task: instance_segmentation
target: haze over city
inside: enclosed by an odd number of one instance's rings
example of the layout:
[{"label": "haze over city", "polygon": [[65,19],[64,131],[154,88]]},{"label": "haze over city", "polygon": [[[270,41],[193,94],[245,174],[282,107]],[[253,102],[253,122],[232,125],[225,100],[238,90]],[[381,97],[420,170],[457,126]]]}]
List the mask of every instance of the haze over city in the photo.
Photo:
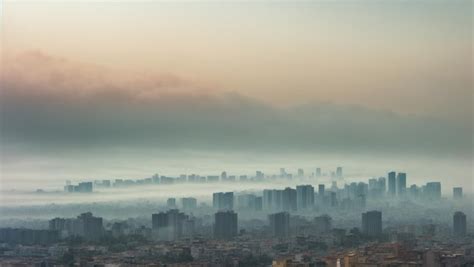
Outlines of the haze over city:
[{"label": "haze over city", "polygon": [[[360,1],[82,1],[7,0],[0,3],[0,221],[0,264],[51,265],[70,266],[79,262],[102,265],[124,263],[135,265],[200,263],[204,266],[297,266],[351,266],[409,264],[416,266],[457,266],[474,263],[472,242],[474,177],[473,162],[473,4],[470,0]],[[408,251],[406,255],[394,254],[382,260],[362,262],[361,246],[367,251],[399,251],[398,246]],[[238,254],[226,249],[219,258],[194,251],[204,249],[211,251],[215,247],[238,247]],[[163,252],[182,247],[176,257],[155,249],[164,245]],[[81,250],[89,245],[94,246],[92,259]],[[176,220],[163,232],[161,221]],[[152,252],[145,256],[138,253],[142,245]],[[124,252],[135,255],[132,260],[121,257]],[[270,250],[261,249],[270,241]],[[218,225],[232,225],[227,230]],[[121,246],[133,241],[131,247]]]}]

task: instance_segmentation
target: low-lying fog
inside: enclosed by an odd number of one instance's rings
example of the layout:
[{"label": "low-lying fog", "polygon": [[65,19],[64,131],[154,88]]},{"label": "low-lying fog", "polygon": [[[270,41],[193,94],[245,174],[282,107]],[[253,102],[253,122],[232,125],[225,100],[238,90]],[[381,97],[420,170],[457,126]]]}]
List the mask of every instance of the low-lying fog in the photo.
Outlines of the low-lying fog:
[{"label": "low-lying fog", "polygon": [[[192,196],[210,200],[213,191],[228,191],[261,190],[267,188],[282,188],[299,184],[315,184],[323,183],[330,187],[330,177],[315,179],[272,180],[258,183],[233,183],[154,185],[114,189],[98,189],[93,194],[63,193],[63,187],[68,179],[74,184],[83,181],[125,179],[139,179],[150,177],[154,174],[175,177],[181,174],[220,175],[223,170],[229,175],[242,175],[255,176],[255,171],[259,170],[268,175],[278,174],[280,168],[285,168],[288,173],[296,174],[298,168],[303,168],[306,175],[310,175],[318,167],[322,168],[322,172],[329,175],[338,165],[344,168],[344,180],[338,180],[338,186],[354,181],[366,181],[370,178],[385,176],[392,170],[407,173],[407,186],[414,184],[422,185],[430,181],[441,181],[443,194],[450,195],[454,186],[462,186],[466,195],[473,191],[472,160],[441,159],[393,158],[385,157],[371,158],[355,155],[348,156],[332,155],[320,156],[304,154],[297,155],[255,154],[204,154],[185,152],[179,153],[155,153],[144,155],[121,153],[111,156],[76,156],[72,158],[51,157],[50,161],[36,161],[30,158],[17,163],[10,163],[7,168],[2,168],[0,206],[16,206],[73,203],[83,203],[137,200],[156,200],[171,197],[181,197]],[[40,188],[45,192],[35,192]]]}]

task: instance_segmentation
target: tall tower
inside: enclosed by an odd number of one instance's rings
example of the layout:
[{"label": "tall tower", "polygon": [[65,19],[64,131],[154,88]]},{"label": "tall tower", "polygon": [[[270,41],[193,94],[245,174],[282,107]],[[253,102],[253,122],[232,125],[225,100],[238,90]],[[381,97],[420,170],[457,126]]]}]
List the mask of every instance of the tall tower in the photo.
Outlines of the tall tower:
[{"label": "tall tower", "polygon": [[397,194],[399,197],[404,196],[406,192],[406,173],[398,173],[397,178],[397,184],[396,188]]},{"label": "tall tower", "polygon": [[467,231],[466,215],[462,212],[460,211],[458,211],[454,213],[453,218],[453,232],[455,236],[461,237],[466,235]]},{"label": "tall tower", "polygon": [[396,173],[392,171],[388,173],[388,194],[391,196],[395,196],[396,190]]},{"label": "tall tower", "polygon": [[278,212],[280,213],[271,214],[268,216],[271,230],[274,237],[285,238],[289,237],[290,227],[290,217],[289,213],[285,212]]},{"label": "tall tower", "polygon": [[382,213],[379,211],[367,211],[369,212],[362,213],[362,233],[368,236],[373,236],[371,237],[379,236],[382,232]]},{"label": "tall tower", "polygon": [[215,212],[214,233],[214,237],[217,239],[231,239],[236,236],[237,236],[238,230],[238,219],[237,215],[238,214],[233,211],[220,211],[216,213]]},{"label": "tall tower", "polygon": [[453,198],[456,199],[462,199],[463,197],[463,188],[461,187],[454,187],[453,190]]}]

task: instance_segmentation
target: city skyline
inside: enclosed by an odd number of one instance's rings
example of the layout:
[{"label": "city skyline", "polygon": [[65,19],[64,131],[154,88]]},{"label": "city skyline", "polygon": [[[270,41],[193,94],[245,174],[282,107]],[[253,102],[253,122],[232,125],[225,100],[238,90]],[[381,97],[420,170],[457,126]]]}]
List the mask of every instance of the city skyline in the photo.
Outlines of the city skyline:
[{"label": "city skyline", "polygon": [[0,266],[120,266],[219,267],[356,267],[378,266],[445,267],[474,266],[474,221],[473,0],[191,0],[0,0]]}]

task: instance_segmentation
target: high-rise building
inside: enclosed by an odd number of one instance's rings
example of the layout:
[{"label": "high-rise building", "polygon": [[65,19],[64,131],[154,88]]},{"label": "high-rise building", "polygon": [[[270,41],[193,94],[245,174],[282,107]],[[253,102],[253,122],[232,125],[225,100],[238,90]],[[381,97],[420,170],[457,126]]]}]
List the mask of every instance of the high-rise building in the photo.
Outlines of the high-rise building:
[{"label": "high-rise building", "polygon": [[453,190],[453,198],[456,199],[462,199],[463,197],[463,188],[461,187],[454,187]]},{"label": "high-rise building", "polygon": [[324,196],[325,192],[325,185],[323,184],[319,184],[318,187],[318,193],[320,197]]},{"label": "high-rise building", "polygon": [[86,240],[97,240],[104,234],[103,223],[103,219],[100,217],[94,217],[91,212],[87,212],[80,215],[75,218],[55,218],[49,221],[49,230],[57,231],[61,237],[74,236],[78,236],[83,238]]},{"label": "high-rise building", "polygon": [[297,209],[297,205],[296,190],[288,187],[282,191],[282,202],[281,200],[282,206],[282,210],[285,211],[296,211]]},{"label": "high-rise building", "polygon": [[183,226],[183,222],[189,218],[185,214],[176,209],[173,209],[166,212],[161,212],[157,214],[152,214],[152,229],[154,234],[158,239],[163,240],[169,241],[176,240],[182,237]]},{"label": "high-rise building", "polygon": [[305,209],[312,208],[314,204],[314,187],[310,185],[300,185],[296,187],[297,201],[297,209],[300,210]]},{"label": "high-rise building", "polygon": [[176,199],[174,198],[168,198],[167,201],[167,207],[171,209],[177,208],[176,207]]},{"label": "high-rise building", "polygon": [[396,173],[392,171],[388,173],[388,194],[391,196],[395,196],[396,192]]},{"label": "high-rise building", "polygon": [[282,210],[282,200],[283,200],[282,196],[283,194],[283,190],[274,190],[276,189],[272,190],[272,204],[273,210],[277,210],[278,211]]},{"label": "high-rise building", "polygon": [[317,177],[321,177],[322,175],[321,168],[317,167],[319,168],[316,168],[315,176]]},{"label": "high-rise building", "polygon": [[187,217],[182,223],[182,237],[185,238],[189,238],[194,236],[196,227],[196,218],[192,217],[191,218]]},{"label": "high-rise building", "polygon": [[382,234],[382,213],[379,211],[367,211],[369,212],[362,213],[362,233],[368,236],[374,237],[378,236]]},{"label": "high-rise building", "polygon": [[396,191],[398,196],[400,197],[405,195],[406,191],[406,173],[398,173],[396,181]]},{"label": "high-rise building", "polygon": [[234,206],[234,196],[233,192],[219,192],[213,194],[213,206],[215,209],[222,210],[233,210]]},{"label": "high-rise building", "polygon": [[263,192],[263,209],[268,210],[270,210],[274,207],[272,206],[273,200],[272,201],[273,194],[273,190],[268,189],[264,189]]},{"label": "high-rise building", "polygon": [[423,193],[426,198],[430,200],[437,200],[441,198],[441,183],[439,182],[429,182],[425,185],[424,190],[424,192]]},{"label": "high-rise building", "polygon": [[343,168],[341,167],[337,167],[336,170],[336,177],[338,178],[342,178],[343,176]]},{"label": "high-rise building", "polygon": [[331,207],[336,207],[338,205],[337,196],[336,192],[331,191],[329,196],[330,198],[329,197],[330,202],[329,202]]},{"label": "high-rise building", "polygon": [[282,238],[286,238],[289,237],[290,229],[290,216],[288,212],[278,212],[280,213],[275,213],[268,216],[271,230],[274,237]]},{"label": "high-rise building", "polygon": [[454,235],[461,237],[466,235],[467,231],[466,215],[462,212],[458,211],[454,213],[453,218],[453,229]]},{"label": "high-rise building", "polygon": [[280,178],[286,178],[287,174],[285,168],[280,168]]},{"label": "high-rise building", "polygon": [[0,243],[5,243],[16,246],[17,245],[49,245],[57,243],[59,240],[59,236],[57,231],[53,230],[35,229],[13,228],[0,228]]},{"label": "high-rise building", "polygon": [[419,197],[420,189],[417,185],[414,184],[410,186],[408,190],[408,193],[411,198],[417,198]]},{"label": "high-rise building", "polygon": [[237,196],[237,204],[239,209],[250,210],[256,210],[257,208],[257,196],[253,194],[243,194]]},{"label": "high-rise building", "polygon": [[195,198],[190,197],[188,198],[182,198],[181,201],[182,206],[183,210],[193,210],[197,208],[197,199]]},{"label": "high-rise building", "polygon": [[262,211],[263,209],[263,197],[256,197],[255,200],[255,210],[258,211]]},{"label": "high-rise building", "polygon": [[365,209],[366,205],[366,196],[363,194],[359,194],[361,195],[357,195],[354,200],[354,206],[357,208],[361,209]]},{"label": "high-rise building", "polygon": [[238,218],[237,214],[233,211],[227,210],[229,211],[220,211],[215,213],[214,232],[214,237],[217,239],[231,239],[237,235],[238,231]]},{"label": "high-rise building", "polygon": [[300,178],[304,177],[304,170],[300,168],[299,170],[298,168],[298,172],[296,173],[298,173],[298,177]]},{"label": "high-rise building", "polygon": [[100,217],[94,217],[91,212],[80,214],[74,222],[74,230],[75,234],[82,237],[86,240],[98,240],[102,236],[104,232],[103,225],[103,219]]},{"label": "high-rise building", "polygon": [[387,185],[386,184],[386,178],[384,177],[379,177],[378,180],[378,186],[380,193],[380,195],[384,195],[385,194]]}]

